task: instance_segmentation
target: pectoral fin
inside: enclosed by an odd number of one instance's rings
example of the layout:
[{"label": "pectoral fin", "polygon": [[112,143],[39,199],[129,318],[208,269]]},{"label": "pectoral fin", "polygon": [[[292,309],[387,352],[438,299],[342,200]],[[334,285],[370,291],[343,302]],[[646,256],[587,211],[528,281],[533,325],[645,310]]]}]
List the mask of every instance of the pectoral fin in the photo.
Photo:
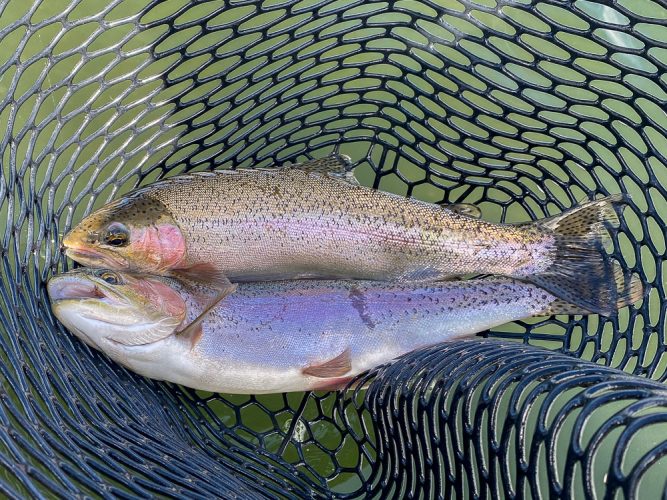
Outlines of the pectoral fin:
[{"label": "pectoral fin", "polygon": [[[201,335],[201,331],[196,335],[196,331],[201,329],[201,323],[208,313],[212,310],[226,297],[236,290],[237,285],[230,282],[224,275],[207,264],[197,264],[186,269],[174,271],[174,273],[177,278],[187,281],[204,284],[213,289],[215,295],[198,317],[178,333],[178,335],[192,335],[192,339],[199,339]],[[193,340],[193,346],[197,342]]]},{"label": "pectoral fin", "polygon": [[309,375],[320,378],[340,377],[347,373],[351,370],[351,349],[348,347],[339,355],[323,363],[309,366],[303,369],[302,372],[305,375]]},{"label": "pectoral fin", "polygon": [[201,339],[203,332],[203,328],[201,324],[197,324],[196,328],[190,329],[186,335],[190,334],[190,340],[191,350],[194,349]]},{"label": "pectoral fin", "polygon": [[[202,313],[186,327],[177,333],[179,335],[186,335],[195,334],[195,331],[201,327],[201,324],[206,315],[212,310],[227,296],[235,291],[238,285],[229,283],[231,284],[224,289],[209,303]],[[201,336],[201,332],[197,338],[197,340]]]},{"label": "pectoral fin", "polygon": [[220,289],[223,289],[231,284],[226,276],[216,268],[213,264],[207,263],[198,263],[186,268],[174,269],[171,274],[176,278],[182,281],[188,281],[205,285]]}]

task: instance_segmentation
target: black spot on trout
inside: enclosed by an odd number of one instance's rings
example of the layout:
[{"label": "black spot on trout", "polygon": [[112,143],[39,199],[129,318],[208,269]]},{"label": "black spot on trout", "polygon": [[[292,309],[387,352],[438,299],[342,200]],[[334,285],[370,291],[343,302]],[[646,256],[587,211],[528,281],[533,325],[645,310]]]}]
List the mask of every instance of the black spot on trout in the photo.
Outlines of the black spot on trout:
[{"label": "black spot on trout", "polygon": [[371,329],[375,328],[375,323],[369,315],[367,311],[366,299],[364,294],[356,287],[352,286],[350,290],[349,295],[353,306],[357,311],[362,322]]}]

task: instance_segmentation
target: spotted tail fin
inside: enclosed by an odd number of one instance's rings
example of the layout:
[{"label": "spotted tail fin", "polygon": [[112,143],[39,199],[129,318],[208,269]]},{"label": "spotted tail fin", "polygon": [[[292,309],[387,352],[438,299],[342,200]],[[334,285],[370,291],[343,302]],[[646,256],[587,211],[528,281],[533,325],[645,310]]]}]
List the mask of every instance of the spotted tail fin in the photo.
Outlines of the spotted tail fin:
[{"label": "spotted tail fin", "polygon": [[627,204],[627,198],[622,195],[615,195],[584,203],[556,216],[533,223],[540,230],[554,235],[554,251],[552,263],[544,272],[523,278],[543,288],[567,303],[579,307],[581,311],[610,315],[617,310],[619,302],[625,295],[622,289],[618,289],[618,273],[605,250],[605,244],[609,237],[608,227],[618,222],[618,215],[623,205]]}]

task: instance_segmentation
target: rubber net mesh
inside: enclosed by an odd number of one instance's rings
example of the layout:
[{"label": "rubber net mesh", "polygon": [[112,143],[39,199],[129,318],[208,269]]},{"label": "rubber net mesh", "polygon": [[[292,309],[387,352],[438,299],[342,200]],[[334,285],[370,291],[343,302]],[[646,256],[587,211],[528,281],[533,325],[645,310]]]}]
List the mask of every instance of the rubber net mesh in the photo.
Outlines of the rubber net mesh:
[{"label": "rubber net mesh", "polygon": [[[405,0],[393,2],[350,0],[182,1],[8,1],[0,2],[0,221],[1,284],[0,296],[0,490],[5,496],[208,497],[396,496],[578,496],[658,498],[667,486],[667,411],[664,271],[667,167],[667,9],[662,1]],[[296,162],[337,151],[351,156],[362,184],[434,202],[478,203],[486,219],[518,222],[551,215],[595,195],[624,192],[633,196],[610,250],[624,267],[640,275],[650,294],[639,306],[624,309],[616,319],[562,317],[514,323],[478,340],[419,351],[363,377],[368,388],[336,393],[292,394],[257,397],[208,394],[141,379],[107,360],[64,331],[51,315],[43,284],[50,275],[67,267],[59,250],[61,234],[91,210],[135,187],[185,171]]]}]

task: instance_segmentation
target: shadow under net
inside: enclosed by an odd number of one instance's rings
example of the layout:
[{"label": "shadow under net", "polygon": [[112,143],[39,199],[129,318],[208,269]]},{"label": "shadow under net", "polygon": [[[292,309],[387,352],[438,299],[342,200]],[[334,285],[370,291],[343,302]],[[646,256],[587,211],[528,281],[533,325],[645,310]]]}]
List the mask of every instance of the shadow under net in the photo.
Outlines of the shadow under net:
[{"label": "shadow under net", "polygon": [[[0,15],[0,160],[1,279],[0,290],[0,487],[10,496],[77,494],[207,496],[391,495],[469,491],[479,496],[597,492],[602,496],[664,489],[664,450],[653,439],[663,434],[664,394],[656,382],[667,379],[664,276],[667,164],[665,7],[655,2],[524,1],[313,2],[92,2],[7,2]],[[335,150],[351,156],[362,184],[426,200],[477,203],[488,220],[519,222],[554,214],[590,196],[620,192],[633,196],[612,241],[611,256],[640,276],[650,294],[638,307],[625,308],[616,319],[559,317],[519,322],[484,335],[519,342],[449,346],[412,355],[379,371],[367,394],[291,394],[262,397],[207,394],[143,380],[114,365],[64,332],[51,315],[43,285],[50,274],[67,268],[58,247],[62,233],[89,211],[137,186],[184,171],[269,165],[323,156]],[[654,449],[638,448],[631,438],[647,430]],[[525,346],[521,342],[569,354],[571,358]],[[633,377],[579,359],[622,369]]]}]

